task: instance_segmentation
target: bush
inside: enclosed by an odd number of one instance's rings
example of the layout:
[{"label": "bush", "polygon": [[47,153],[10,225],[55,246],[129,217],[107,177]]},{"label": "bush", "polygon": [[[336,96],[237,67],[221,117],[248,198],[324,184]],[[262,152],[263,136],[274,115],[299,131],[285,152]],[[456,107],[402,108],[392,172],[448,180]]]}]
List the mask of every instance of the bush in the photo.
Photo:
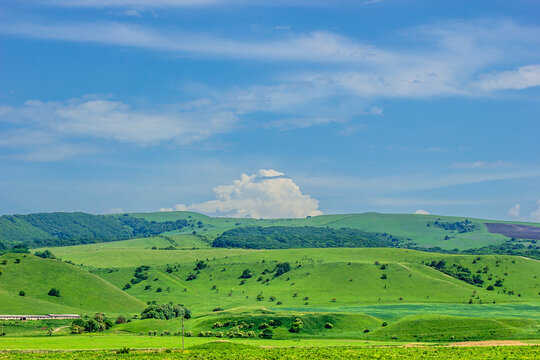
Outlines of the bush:
[{"label": "bush", "polygon": [[272,339],[274,336],[274,331],[272,329],[268,328],[266,328],[259,334],[259,338],[260,337],[264,339]]},{"label": "bush", "polygon": [[187,319],[191,318],[191,311],[182,304],[175,305],[173,306],[169,304],[164,304],[162,305],[151,305],[144,309],[141,315],[141,319],[147,319],[151,318],[168,320],[174,318],[181,317],[183,313],[186,320]]},{"label": "bush", "polygon": [[282,320],[280,319],[273,319],[269,321],[269,325],[275,327],[281,326],[282,324]]},{"label": "bush", "polygon": [[56,288],[51,288],[48,293],[49,296],[59,297],[61,296],[60,294],[60,290]]},{"label": "bush", "polygon": [[128,354],[130,351],[130,349],[126,347],[124,347],[116,351],[117,354]]},{"label": "bush", "polygon": [[331,323],[327,323],[323,326],[327,329],[331,329],[335,326]]},{"label": "bush", "polygon": [[245,269],[239,278],[242,279],[247,279],[252,277],[253,275],[253,274],[250,269]]},{"label": "bush", "polygon": [[289,329],[289,332],[294,333],[299,333],[303,328],[303,321],[299,318],[297,318],[291,325]]},{"label": "bush", "polygon": [[262,329],[260,330],[268,328],[270,326],[266,323],[261,323],[258,327],[258,329]]},{"label": "bush", "polygon": [[115,322],[115,324],[122,324],[127,323],[127,321],[125,317],[123,316],[118,316]]},{"label": "bush", "polygon": [[42,252],[35,252],[34,255],[41,258],[48,259],[56,259],[56,258],[52,252],[48,250],[46,250]]},{"label": "bush", "polygon": [[289,271],[290,271],[291,268],[289,263],[287,262],[283,262],[285,263],[278,263],[275,268],[275,275],[273,276],[277,277]]},{"label": "bush", "polygon": [[18,295],[23,297],[27,294],[24,293],[26,292],[22,290],[20,291],[19,291]]},{"label": "bush", "polygon": [[197,279],[197,276],[195,274],[191,273],[187,276],[186,281],[189,281]]},{"label": "bush", "polygon": [[81,319],[77,319],[72,322],[70,326],[71,333],[76,334],[80,334],[84,332],[100,332],[108,329],[112,327],[113,323],[101,313],[97,313],[93,318],[87,320]]},{"label": "bush", "polygon": [[198,261],[194,269],[196,271],[202,270],[206,268],[207,268],[208,265],[203,261],[201,260],[202,261]]}]

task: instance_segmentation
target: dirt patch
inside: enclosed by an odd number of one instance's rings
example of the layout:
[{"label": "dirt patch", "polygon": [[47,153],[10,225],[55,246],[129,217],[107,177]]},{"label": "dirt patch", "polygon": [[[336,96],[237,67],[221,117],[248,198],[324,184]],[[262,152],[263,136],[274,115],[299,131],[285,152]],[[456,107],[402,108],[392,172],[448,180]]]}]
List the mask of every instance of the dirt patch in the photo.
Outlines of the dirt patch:
[{"label": "dirt patch", "polygon": [[540,240],[540,227],[533,226],[527,225],[511,224],[501,223],[485,223],[487,228],[490,233],[494,233],[501,234],[508,237],[512,237],[522,239]]},{"label": "dirt patch", "polygon": [[448,346],[452,347],[457,346],[505,346],[528,345],[532,345],[534,344],[525,343],[521,341],[511,340],[493,340],[489,341],[478,341],[458,342],[447,345]]}]

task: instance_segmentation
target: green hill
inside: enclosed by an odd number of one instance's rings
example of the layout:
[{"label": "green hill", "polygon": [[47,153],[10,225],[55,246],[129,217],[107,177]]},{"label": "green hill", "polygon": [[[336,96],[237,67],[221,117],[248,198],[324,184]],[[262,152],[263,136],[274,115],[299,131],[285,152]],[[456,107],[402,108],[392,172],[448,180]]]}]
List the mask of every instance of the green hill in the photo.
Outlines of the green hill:
[{"label": "green hill", "polygon": [[[129,283],[130,287],[126,292],[143,301],[174,302],[182,301],[201,311],[209,311],[215,307],[230,308],[241,306],[258,306],[296,308],[359,306],[368,304],[455,303],[462,304],[532,302],[538,301],[540,282],[535,276],[540,273],[540,261],[517,257],[496,255],[456,255],[429,253],[403,249],[375,248],[366,249],[358,248],[259,250],[206,248],[197,250],[152,250],[146,239],[130,240],[131,248],[123,247],[127,242],[85,245],[52,249],[56,256],[83,265],[94,273],[121,289]],[[142,265],[150,266],[145,272],[148,278],[134,284],[135,268]],[[291,271],[276,277],[276,264],[289,262]],[[468,283],[462,273],[479,276],[481,284]],[[204,260],[206,267],[196,270],[196,262]],[[440,269],[429,265],[444,261],[445,267]],[[251,273],[251,277],[240,279],[245,269]],[[260,292],[264,298],[260,301],[256,300]],[[196,279],[188,280],[190,274],[196,275]]]},{"label": "green hill", "polygon": [[[467,251],[477,253],[498,253],[540,258],[539,247],[537,242],[540,232],[535,230],[540,224],[529,223],[501,222],[487,220],[431,215],[393,214],[365,213],[361,214],[327,215],[297,219],[257,219],[215,218],[192,212],[160,212],[116,215],[93,215],[82,213],[46,213],[23,215],[6,215],[0,217],[0,250],[18,243],[31,247],[58,246],[96,243],[160,235],[169,236],[199,236],[199,243],[211,244],[217,237],[219,246],[260,247],[260,233],[273,232],[262,236],[276,240],[273,245],[266,244],[268,248],[362,246],[387,246],[424,249],[435,251]],[[510,239],[508,229],[497,233],[493,224],[491,233],[485,223],[511,224],[513,233],[524,235],[527,239]],[[243,245],[230,239],[242,237]],[[276,238],[284,235],[286,246]],[[258,235],[250,229],[261,229]],[[300,234],[302,227],[308,232]],[[332,236],[335,241],[327,241]]]},{"label": "green hill", "polygon": [[[101,312],[119,313],[140,311],[144,306],[142,302],[120,290],[100,278],[77,267],[58,260],[41,259],[29,254],[6,254],[0,257],[0,267],[2,271],[0,278],[0,314],[7,314],[85,313]],[[47,295],[51,288],[56,288],[60,290],[60,297]],[[20,296],[19,291],[24,291],[24,296]]]}]

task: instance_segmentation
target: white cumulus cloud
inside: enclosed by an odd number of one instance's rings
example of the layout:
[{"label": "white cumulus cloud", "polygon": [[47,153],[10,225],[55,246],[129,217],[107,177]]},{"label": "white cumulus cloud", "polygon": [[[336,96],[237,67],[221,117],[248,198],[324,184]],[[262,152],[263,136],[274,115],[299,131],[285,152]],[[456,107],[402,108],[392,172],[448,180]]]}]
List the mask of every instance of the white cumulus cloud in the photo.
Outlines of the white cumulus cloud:
[{"label": "white cumulus cloud", "polygon": [[415,211],[414,214],[421,215],[427,215],[431,214],[427,211],[422,209],[419,209]]},{"label": "white cumulus cloud", "polygon": [[516,205],[509,209],[508,211],[508,215],[514,217],[520,217],[520,214],[521,208],[520,204],[516,204]]},{"label": "white cumulus cloud", "polygon": [[230,185],[221,185],[214,188],[216,199],[197,204],[188,205],[178,204],[171,208],[162,208],[161,211],[184,210],[196,211],[204,213],[235,217],[270,218],[295,218],[322,215],[322,211],[318,210],[319,202],[310,196],[302,193],[299,186],[290,178],[283,173],[278,171],[261,169],[257,173],[252,175],[242,174],[240,179],[236,180]]}]

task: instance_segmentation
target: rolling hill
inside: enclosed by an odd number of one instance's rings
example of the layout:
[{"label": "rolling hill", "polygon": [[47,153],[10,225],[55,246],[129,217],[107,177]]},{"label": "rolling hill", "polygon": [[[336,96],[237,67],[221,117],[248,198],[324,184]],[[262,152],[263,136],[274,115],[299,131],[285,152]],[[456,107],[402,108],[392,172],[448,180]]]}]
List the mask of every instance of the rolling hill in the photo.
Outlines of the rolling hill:
[{"label": "rolling hill", "polygon": [[[0,217],[0,249],[22,244],[28,247],[62,246],[105,242],[161,235],[167,237],[177,235],[197,235],[202,242],[210,245],[216,238],[222,244],[231,245],[226,236],[244,236],[246,243],[259,243],[258,239],[248,232],[250,228],[274,228],[276,233],[288,233],[299,232],[294,228],[311,228],[313,233],[328,231],[357,233],[357,246],[389,246],[437,251],[510,254],[539,258],[539,247],[537,243],[540,232],[540,224],[510,222],[431,215],[391,214],[370,213],[337,215],[324,215],[299,219],[259,219],[215,218],[192,212],[178,212],[138,213],[118,215],[93,215],[81,213],[45,213],[25,215],[5,215]],[[319,241],[315,246],[312,240],[306,241],[289,241],[291,245],[284,246],[277,244],[267,248],[298,247],[323,247],[350,246],[356,242],[337,240],[332,246]],[[391,239],[393,244],[384,243],[383,238]],[[245,247],[231,242],[232,246]]]},{"label": "rolling hill", "polygon": [[[42,259],[29,254],[5,254],[0,257],[0,267],[2,271],[0,278],[0,313],[7,314],[88,313],[100,312],[117,313],[140,311],[144,306],[141,301],[118,289],[102,279],[82,269],[58,260]],[[51,288],[56,288],[60,290],[60,297],[50,296],[47,294]],[[24,297],[19,293],[24,291]]]}]

